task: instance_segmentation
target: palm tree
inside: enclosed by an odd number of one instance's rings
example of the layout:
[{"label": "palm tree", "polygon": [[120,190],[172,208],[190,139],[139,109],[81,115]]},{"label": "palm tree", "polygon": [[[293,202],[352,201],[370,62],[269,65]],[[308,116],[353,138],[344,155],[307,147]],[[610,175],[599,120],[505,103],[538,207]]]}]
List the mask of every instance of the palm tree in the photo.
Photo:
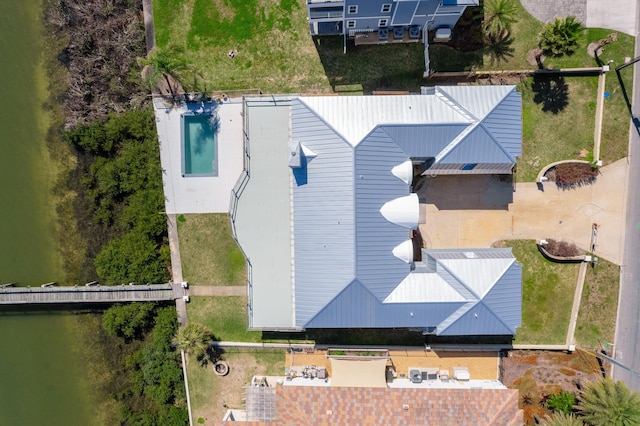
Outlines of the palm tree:
[{"label": "palm tree", "polygon": [[517,21],[515,17],[517,12],[517,8],[513,0],[487,0],[484,5],[484,20],[482,26],[486,36],[491,42],[499,41],[508,37],[511,29],[511,25]]},{"label": "palm tree", "polygon": [[176,49],[164,49],[154,48],[145,59],[140,59],[140,63],[149,67],[150,73],[146,78],[153,89],[159,80],[163,79],[172,97],[175,97],[175,89],[174,84],[177,84],[177,80],[179,76],[179,72],[187,69],[187,62]]},{"label": "palm tree", "polygon": [[617,426],[636,425],[640,424],[640,394],[636,392],[631,392],[624,382],[620,381],[615,382],[611,379],[603,379],[598,381],[590,383],[583,391],[579,398],[578,409],[586,423],[599,426]]},{"label": "palm tree", "polygon": [[572,414],[560,413],[562,412],[557,412],[552,415],[546,417],[543,421],[543,426],[585,426],[582,420]]},{"label": "palm tree", "polygon": [[206,356],[213,338],[211,330],[207,327],[198,323],[188,323],[186,326],[179,328],[172,342],[178,350],[183,350],[188,353],[195,355],[199,360]]},{"label": "palm tree", "polygon": [[544,53],[554,56],[571,55],[577,50],[579,40],[584,30],[582,24],[573,16],[569,16],[565,18],[558,18],[545,24],[542,31],[539,35],[539,43]]}]

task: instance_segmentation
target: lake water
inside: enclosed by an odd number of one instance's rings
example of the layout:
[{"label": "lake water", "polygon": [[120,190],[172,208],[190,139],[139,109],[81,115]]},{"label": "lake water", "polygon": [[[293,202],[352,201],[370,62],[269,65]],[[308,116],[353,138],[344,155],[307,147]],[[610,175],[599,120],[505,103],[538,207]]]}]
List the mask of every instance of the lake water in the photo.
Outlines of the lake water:
[{"label": "lake water", "polygon": [[[42,49],[41,43],[40,2],[17,0],[3,0],[0,18],[0,160],[0,284],[10,282],[34,286],[51,281],[61,281],[63,276],[60,257],[57,253],[54,236],[54,223],[49,201],[53,167],[47,156],[45,139],[46,117],[42,110],[45,84],[40,64]],[[85,370],[70,323],[77,319],[69,314],[9,313],[0,307],[0,425],[91,425],[91,406],[86,390]]]}]

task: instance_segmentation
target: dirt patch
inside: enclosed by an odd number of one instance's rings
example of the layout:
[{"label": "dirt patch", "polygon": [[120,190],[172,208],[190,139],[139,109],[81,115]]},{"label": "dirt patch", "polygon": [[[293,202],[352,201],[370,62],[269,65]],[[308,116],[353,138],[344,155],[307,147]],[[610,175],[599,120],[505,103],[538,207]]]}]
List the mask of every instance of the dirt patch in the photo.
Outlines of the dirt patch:
[{"label": "dirt patch", "polygon": [[[228,408],[244,409],[245,386],[249,384],[253,375],[262,375],[267,373],[267,366],[257,360],[255,353],[227,353],[223,356],[229,367],[229,373],[225,376],[219,376],[214,373],[212,363],[207,366],[205,371],[201,371],[205,377],[200,379],[198,396],[192,395],[192,400],[196,397],[197,401],[192,401],[194,421],[202,417],[207,425],[222,419]],[[190,376],[190,389],[192,387]]]},{"label": "dirt patch", "polygon": [[524,409],[525,424],[533,424],[535,417],[543,418],[549,411],[543,406],[548,396],[564,390],[577,394],[587,383],[597,380],[602,377],[599,363],[595,356],[589,353],[579,350],[571,354],[560,352],[528,351],[510,351],[509,356],[502,359],[501,368],[501,381],[509,388],[518,389],[520,393],[519,407]]}]

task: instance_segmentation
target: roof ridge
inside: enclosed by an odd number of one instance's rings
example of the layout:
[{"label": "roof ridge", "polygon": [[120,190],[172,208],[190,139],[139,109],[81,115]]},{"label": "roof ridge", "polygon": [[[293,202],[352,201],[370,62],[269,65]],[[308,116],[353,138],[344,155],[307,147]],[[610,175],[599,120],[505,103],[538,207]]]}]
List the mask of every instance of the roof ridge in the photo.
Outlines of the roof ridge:
[{"label": "roof ridge", "polygon": [[512,417],[508,418],[510,419],[509,425],[514,424],[513,421],[518,419],[518,413],[519,409],[517,408],[518,392],[516,391],[514,392],[510,392],[509,397],[503,400],[502,399],[502,404],[489,421],[488,426],[494,426],[502,425],[502,422],[498,423],[501,419],[500,420],[500,416],[507,414],[508,411],[513,409],[513,400],[516,399],[515,407],[516,407],[515,413],[512,413]]}]

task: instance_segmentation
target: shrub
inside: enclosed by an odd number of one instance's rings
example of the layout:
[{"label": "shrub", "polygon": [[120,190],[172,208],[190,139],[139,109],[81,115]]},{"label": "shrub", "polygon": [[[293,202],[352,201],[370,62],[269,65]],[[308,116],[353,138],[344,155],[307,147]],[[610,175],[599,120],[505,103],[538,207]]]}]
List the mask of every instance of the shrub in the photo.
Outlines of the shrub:
[{"label": "shrub", "polygon": [[565,188],[570,188],[587,184],[594,183],[599,172],[598,169],[593,167],[587,163],[572,163],[562,163],[555,166],[555,181],[557,186]]},{"label": "shrub", "polygon": [[552,239],[547,239],[547,243],[545,246],[545,250],[552,255],[560,257],[570,257],[582,255],[583,253],[575,244],[564,241],[560,241]]},{"label": "shrub", "polygon": [[563,413],[569,415],[575,411],[574,407],[577,401],[574,394],[565,390],[564,390],[559,393],[555,394],[549,396],[547,403],[547,407],[555,412]]},{"label": "shrub", "polygon": [[556,57],[573,54],[578,49],[578,42],[584,30],[582,24],[573,16],[569,16],[565,18],[558,18],[545,24],[542,31],[539,36],[539,44],[545,54]]}]

